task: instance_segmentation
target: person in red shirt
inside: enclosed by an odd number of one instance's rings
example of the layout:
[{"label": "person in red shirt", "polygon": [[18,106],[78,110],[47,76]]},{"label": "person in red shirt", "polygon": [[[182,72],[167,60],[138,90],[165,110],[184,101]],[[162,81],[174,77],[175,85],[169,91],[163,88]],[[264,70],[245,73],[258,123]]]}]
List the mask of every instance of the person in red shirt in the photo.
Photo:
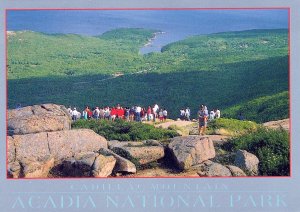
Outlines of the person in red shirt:
[{"label": "person in red shirt", "polygon": [[119,119],[123,119],[124,117],[124,110],[121,106],[118,110],[117,108],[117,115]]},{"label": "person in red shirt", "polygon": [[115,107],[114,106],[111,110],[111,114],[110,114],[112,122],[113,121],[114,121],[117,115],[117,111]]},{"label": "person in red shirt", "polygon": [[152,112],[151,106],[148,106],[147,113],[147,121],[150,121],[151,112]]},{"label": "person in red shirt", "polygon": [[87,112],[88,116],[88,119],[91,119],[93,115],[93,113],[91,109],[89,107]]}]

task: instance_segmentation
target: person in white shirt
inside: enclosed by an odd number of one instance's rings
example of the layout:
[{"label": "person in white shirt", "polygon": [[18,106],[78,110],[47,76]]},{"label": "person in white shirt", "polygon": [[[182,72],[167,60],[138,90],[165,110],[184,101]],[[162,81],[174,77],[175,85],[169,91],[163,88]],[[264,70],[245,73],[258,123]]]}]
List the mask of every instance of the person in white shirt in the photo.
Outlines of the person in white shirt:
[{"label": "person in white shirt", "polygon": [[164,109],[163,112],[163,120],[166,121],[168,113],[166,109]]},{"label": "person in white shirt", "polygon": [[218,108],[215,113],[215,116],[216,118],[220,118],[220,110]]},{"label": "person in white shirt", "polygon": [[185,116],[187,121],[190,121],[190,110],[188,106],[185,111]]},{"label": "person in white shirt", "polygon": [[140,106],[136,106],[135,112],[136,114],[136,121],[140,122],[141,120],[141,112],[142,108]]},{"label": "person in white shirt", "polygon": [[77,120],[78,112],[75,107],[74,109],[71,114],[72,114],[72,120],[75,121]]},{"label": "person in white shirt", "polygon": [[100,111],[98,107],[97,106],[93,112],[94,118],[99,119]]},{"label": "person in white shirt", "polygon": [[153,122],[155,122],[157,117],[158,107],[158,106],[156,103],[152,109],[153,117]]},{"label": "person in white shirt", "polygon": [[209,121],[212,121],[215,117],[215,113],[212,109],[209,114]]},{"label": "person in white shirt", "polygon": [[180,118],[181,120],[185,120],[185,111],[186,110],[182,109],[180,111]]}]

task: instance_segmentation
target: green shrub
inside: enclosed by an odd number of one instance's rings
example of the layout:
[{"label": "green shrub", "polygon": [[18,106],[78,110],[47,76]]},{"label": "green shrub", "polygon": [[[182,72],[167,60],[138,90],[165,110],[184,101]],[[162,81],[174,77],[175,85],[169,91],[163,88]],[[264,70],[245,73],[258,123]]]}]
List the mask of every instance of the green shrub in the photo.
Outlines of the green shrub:
[{"label": "green shrub", "polygon": [[223,111],[223,117],[234,117],[234,118],[238,117],[239,113],[242,113],[244,117],[248,120],[252,120],[258,123],[262,123],[270,121],[288,118],[289,110],[289,96],[288,91],[285,91],[272,95],[260,97],[232,107],[228,108]]},{"label": "green shrub", "polygon": [[79,120],[73,123],[72,126],[74,128],[85,128],[90,129],[109,140],[130,141],[134,141],[152,139],[159,140],[174,137],[179,135],[175,130],[171,130],[156,128],[154,126],[146,124],[134,122],[127,122],[123,120],[117,120],[113,122],[106,120],[97,120],[91,119],[93,120]]},{"label": "green shrub", "polygon": [[218,118],[220,119],[215,119],[210,122],[209,121],[208,128],[209,128],[208,132],[211,134],[237,135],[244,134],[250,132],[256,131],[256,130],[258,126],[255,122],[247,121],[243,121],[235,119]]},{"label": "green shrub", "polygon": [[289,156],[289,133],[283,129],[277,130],[260,127],[257,131],[241,136],[233,138],[223,145],[223,148],[228,151],[237,151],[238,149],[242,149],[250,152],[254,154],[258,157],[260,161],[259,166],[259,175],[276,176],[286,176],[290,175]]}]

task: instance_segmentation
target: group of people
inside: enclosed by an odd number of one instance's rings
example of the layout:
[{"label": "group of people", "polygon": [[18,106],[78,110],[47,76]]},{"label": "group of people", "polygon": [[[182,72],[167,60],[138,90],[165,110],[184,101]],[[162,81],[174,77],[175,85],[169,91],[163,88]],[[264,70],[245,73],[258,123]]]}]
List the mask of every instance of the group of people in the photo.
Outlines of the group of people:
[{"label": "group of people", "polygon": [[[156,121],[157,119],[162,122],[166,120],[168,116],[168,112],[165,108],[161,108],[156,104],[152,107],[148,105],[148,108],[144,108],[140,106],[124,107],[124,108],[119,104],[115,107],[104,107],[102,108],[96,107],[92,109],[88,106],[80,113],[76,108],[71,109],[71,107],[68,108],[68,111],[73,121],[81,118],[86,120],[89,119],[105,119],[114,121],[116,119],[123,119],[129,121],[135,121],[139,122],[146,121]],[[201,105],[199,110],[197,114],[199,123],[199,135],[205,135],[206,130],[208,121],[210,121],[216,118],[220,118],[221,114],[220,109],[214,109],[208,112],[207,106]],[[188,106],[186,109],[181,108],[180,113],[180,119],[183,120],[190,121],[191,112]]]},{"label": "group of people", "polygon": [[209,112],[208,111],[207,106],[203,105],[201,105],[199,111],[198,110],[199,127],[199,135],[205,135],[205,133],[207,126],[207,122],[210,121],[211,121],[216,118],[220,118],[221,114],[220,110],[218,109],[214,109]]},{"label": "group of people", "polygon": [[149,106],[148,107],[147,109],[137,105],[136,106],[128,107],[124,107],[124,108],[119,104],[118,103],[116,107],[104,107],[102,108],[96,107],[92,109],[88,106],[87,105],[81,114],[76,108],[71,109],[71,107],[68,108],[68,111],[73,121],[77,121],[76,120],[81,118],[86,120],[89,119],[106,119],[114,121],[116,119],[124,119],[128,121],[135,121],[139,122],[144,121],[154,121],[154,122],[158,119],[162,122],[166,120],[168,115],[168,111],[164,108],[159,108],[159,107],[156,103],[153,107]]},{"label": "group of people", "polygon": [[185,108],[187,109],[182,108],[180,111],[180,120],[183,120],[190,121],[190,117],[191,113],[189,107]]}]

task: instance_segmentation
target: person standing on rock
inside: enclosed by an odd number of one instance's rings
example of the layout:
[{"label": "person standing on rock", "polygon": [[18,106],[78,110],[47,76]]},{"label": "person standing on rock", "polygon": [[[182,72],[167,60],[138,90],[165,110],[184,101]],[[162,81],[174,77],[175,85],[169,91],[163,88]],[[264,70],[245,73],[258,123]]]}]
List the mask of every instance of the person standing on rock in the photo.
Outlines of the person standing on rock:
[{"label": "person standing on rock", "polygon": [[136,106],[135,108],[136,120],[137,122],[141,122],[141,112],[142,108],[140,106]]},{"label": "person standing on rock", "polygon": [[205,106],[201,106],[200,110],[198,111],[199,127],[199,135],[205,135],[205,133],[207,125],[207,119],[208,115],[206,111],[208,110],[204,108],[206,107]]},{"label": "person standing on rock", "polygon": [[153,115],[153,122],[157,121],[156,120],[157,114],[157,108],[155,104],[153,108],[152,107]]},{"label": "person standing on rock", "polygon": [[244,121],[245,119],[242,113],[240,112],[238,116],[238,120]]},{"label": "person standing on rock", "polygon": [[147,113],[147,121],[150,121],[151,111],[152,113],[151,106],[148,106]]},{"label": "person standing on rock", "polygon": [[110,119],[111,121],[115,121],[115,120],[117,116],[117,109],[114,107],[112,107],[110,114]]},{"label": "person standing on rock", "polygon": [[135,115],[135,110],[134,106],[132,106],[129,112],[129,119],[132,123],[134,121]]},{"label": "person standing on rock", "polygon": [[185,116],[187,121],[190,121],[190,110],[188,106],[185,111]]},{"label": "person standing on rock", "polygon": [[125,120],[128,121],[130,120],[129,116],[130,118],[130,108],[129,107],[125,107],[124,113],[125,115]]},{"label": "person standing on rock", "polygon": [[160,109],[159,114],[159,118],[160,122],[163,122],[164,116],[163,115],[163,111],[164,110]]},{"label": "person standing on rock", "polygon": [[74,121],[78,120],[77,119],[78,112],[75,107],[74,109],[71,113],[72,117],[72,120]]},{"label": "person standing on rock", "polygon": [[185,120],[185,110],[182,108],[180,111],[180,120],[183,120],[181,121]]},{"label": "person standing on rock", "polygon": [[163,113],[163,117],[164,121],[166,121],[168,113],[166,109],[164,107]]},{"label": "person standing on rock", "polygon": [[104,110],[104,115],[105,119],[110,120],[111,112],[109,107],[107,106]]},{"label": "person standing on rock", "polygon": [[89,118],[90,120],[93,116],[93,111],[89,108],[91,107],[87,107],[88,120]]},{"label": "person standing on rock", "polygon": [[93,115],[96,120],[98,120],[100,115],[100,112],[99,107],[96,107],[94,111],[93,110]]},{"label": "person standing on rock", "polygon": [[88,113],[86,108],[84,111],[83,109],[82,115],[83,119],[87,120],[88,118]]},{"label": "person standing on rock", "polygon": [[216,119],[220,118],[220,114],[221,116],[220,111],[217,107],[215,114],[215,118],[218,118]]},{"label": "person standing on rock", "polygon": [[105,117],[105,113],[104,108],[100,108],[99,111],[99,117],[100,119],[104,119]]},{"label": "person standing on rock", "polygon": [[209,121],[211,121],[215,119],[215,114],[214,110],[211,110],[209,114]]}]

